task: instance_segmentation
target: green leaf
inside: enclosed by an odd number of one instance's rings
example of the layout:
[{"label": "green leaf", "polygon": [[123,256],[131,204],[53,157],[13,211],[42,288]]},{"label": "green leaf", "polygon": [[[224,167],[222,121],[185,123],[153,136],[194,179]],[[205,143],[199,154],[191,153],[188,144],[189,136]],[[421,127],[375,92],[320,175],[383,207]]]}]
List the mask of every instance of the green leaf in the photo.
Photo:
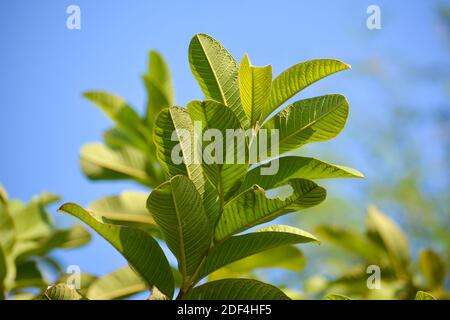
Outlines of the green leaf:
[{"label": "green leaf", "polygon": [[22,241],[33,240],[46,236],[53,231],[53,224],[51,223],[49,214],[45,211],[45,205],[51,200],[48,198],[42,198],[36,197],[26,204],[22,204],[21,202],[17,201],[10,202],[9,209],[8,211],[13,221],[16,237],[16,242]]},{"label": "green leaf", "polygon": [[154,231],[158,229],[155,221],[151,214],[148,211],[146,207],[146,203],[149,193],[137,191],[124,191],[118,195],[105,197],[95,201],[89,205],[88,209],[94,212],[105,220],[112,224],[126,225],[140,228],[147,231]]},{"label": "green leaf", "polygon": [[350,298],[344,295],[338,294],[334,294],[330,293],[325,296],[325,299],[330,300],[351,300]]},{"label": "green leaf", "polygon": [[430,249],[425,249],[427,250],[422,250],[419,254],[419,267],[421,272],[424,276],[426,280],[427,284],[429,288],[438,288],[443,282],[445,278],[446,274],[446,268],[445,264],[443,260],[437,253]]},{"label": "green leaf", "polygon": [[10,251],[14,245],[15,239],[15,229],[13,220],[11,216],[8,208],[8,204],[5,197],[5,202],[0,201],[0,246],[4,248],[2,249],[6,252]]},{"label": "green leaf", "polygon": [[436,298],[429,293],[422,291],[418,291],[415,297],[415,300],[436,300]]},{"label": "green leaf", "polygon": [[104,141],[106,145],[112,149],[120,149],[127,146],[132,145],[133,145],[133,141],[131,137],[124,131],[123,130],[116,127],[107,130],[103,132],[102,136]]},{"label": "green leaf", "polygon": [[259,281],[247,279],[225,279],[207,283],[190,290],[184,298],[187,300],[290,300],[281,290],[271,285]]},{"label": "green leaf", "polygon": [[4,248],[0,242],[0,300],[4,300],[6,295],[13,285],[16,275],[16,266],[13,255],[8,253]]},{"label": "green leaf", "polygon": [[7,205],[8,199],[8,194],[6,190],[0,182],[0,204],[2,204]]},{"label": "green leaf", "polygon": [[68,249],[80,247],[86,244],[91,240],[91,236],[86,229],[79,225],[74,225],[68,229],[54,230],[50,231],[44,236],[37,239],[22,241],[16,244],[14,250],[14,254],[17,260],[24,260],[29,257],[36,256],[44,256],[53,250],[59,248]]},{"label": "green leaf", "polygon": [[102,110],[111,120],[115,122],[118,127],[124,130],[129,134],[133,134],[133,138],[137,140],[141,139],[140,133],[141,127],[141,120],[139,115],[121,98],[108,92],[100,91],[88,91],[83,94],[83,96]]},{"label": "green leaf", "polygon": [[267,198],[265,191],[256,185],[230,200],[224,207],[223,213],[217,225],[215,232],[215,236],[216,240],[220,240],[255,226],[272,220],[282,215],[317,205],[325,199],[327,191],[311,181],[302,179],[294,179],[289,182],[293,189],[293,193],[284,200]]},{"label": "green leaf", "polygon": [[13,289],[28,288],[32,287],[35,288],[39,288],[43,289],[48,286],[48,282],[40,270],[36,261],[31,260],[27,260],[17,265],[17,271],[15,280],[13,285]]},{"label": "green leaf", "polygon": [[367,222],[368,233],[370,237],[379,243],[385,248],[393,267],[399,275],[408,275],[409,255],[409,246],[408,241],[405,235],[397,225],[389,218],[381,212],[374,206],[370,206],[368,209]]},{"label": "green leaf", "polygon": [[272,66],[268,65],[263,67],[252,66],[248,55],[245,55],[240,64],[239,69],[239,84],[241,101],[245,113],[250,120],[251,125],[253,128],[258,121],[260,125],[262,121],[261,116],[263,113],[265,104],[269,96],[272,82]]},{"label": "green leaf", "polygon": [[160,227],[167,245],[174,254],[178,261],[178,267],[184,278],[193,275],[206,253],[211,243],[212,231],[207,215],[202,205],[201,197],[192,181],[186,177],[180,175],[172,178],[152,191],[148,199],[147,207]]},{"label": "green leaf", "polygon": [[223,103],[233,111],[245,129],[250,126],[241,104],[239,90],[238,73],[239,67],[237,62],[219,42],[208,35],[200,33],[194,36],[191,41],[189,47],[189,60],[192,73],[197,80],[206,98],[210,99]]},{"label": "green leaf", "polygon": [[275,225],[260,229],[256,232],[238,236],[231,237],[214,247],[208,257],[207,261],[202,269],[200,278],[201,278],[225,265],[258,253],[267,250],[277,247],[292,244],[312,242],[319,242],[314,236],[300,229],[294,227],[282,225]]},{"label": "green leaf", "polygon": [[305,144],[312,142],[319,142],[331,139],[338,135],[345,125],[348,114],[349,106],[345,97],[338,94],[331,94],[298,101],[287,107],[268,121],[263,127],[270,130],[275,129],[279,129],[279,152],[280,154],[294,150]]},{"label": "green leaf", "polygon": [[281,269],[299,272],[304,268],[305,260],[303,253],[299,248],[291,245],[287,245],[278,247],[261,252],[234,262],[223,267],[208,275],[208,280],[212,281],[215,280],[227,278],[246,277],[253,277],[253,271],[258,269],[269,268]]},{"label": "green leaf", "polygon": [[327,76],[340,71],[345,70],[350,68],[350,66],[340,61],[332,59],[316,59],[297,64],[287,69],[274,79],[271,88],[269,100],[266,104],[263,115],[263,119],[267,118],[275,110],[290,98],[308,86],[321,79]]},{"label": "green leaf", "polygon": [[148,97],[146,115],[147,124],[152,128],[157,115],[163,108],[174,105],[174,98],[173,85],[169,67],[162,56],[157,51],[150,51],[149,55],[148,72],[143,77],[147,92]]},{"label": "green leaf", "polygon": [[218,130],[221,134],[221,138],[215,137],[211,141],[206,139],[202,140],[203,152],[202,164],[206,175],[214,186],[218,189],[220,199],[227,198],[233,190],[237,183],[245,174],[249,164],[235,162],[231,163],[227,163],[226,158],[227,153],[237,155],[241,147],[245,148],[244,152],[247,152],[247,142],[242,146],[236,143],[233,148],[225,141],[227,136],[227,130],[232,129],[240,129],[240,125],[239,121],[231,110],[221,103],[210,100],[206,101],[193,101],[189,103],[187,107],[190,115],[194,123],[200,123],[202,127],[201,137],[205,137],[204,134],[206,130]]},{"label": "green leaf", "polygon": [[74,289],[71,288],[65,284],[58,284],[53,286],[52,286],[45,290],[45,291],[42,295],[42,300],[87,300],[87,299]]},{"label": "green leaf", "polygon": [[130,267],[126,266],[102,277],[97,279],[90,285],[86,295],[89,300],[108,300],[123,299],[144,291],[148,289],[146,283]]},{"label": "green leaf", "polygon": [[155,285],[162,292],[171,298],[174,288],[174,282],[172,272],[169,264],[162,250],[156,240],[146,233],[140,230],[129,227],[125,227],[103,223],[99,218],[73,203],[68,203],[59,208],[60,211],[68,213],[76,217],[84,222],[92,228],[120,252],[134,269],[136,270],[149,285]]},{"label": "green leaf", "polygon": [[155,185],[152,177],[147,174],[147,170],[150,165],[145,155],[140,151],[132,147],[124,147],[120,149],[111,149],[104,145],[99,143],[92,143],[84,145],[81,151],[80,165],[85,175],[92,180],[108,180],[129,179],[134,180],[145,185],[150,186]]},{"label": "green leaf", "polygon": [[8,270],[7,269],[7,259],[1,243],[0,244],[0,300],[3,300],[5,294],[4,281],[7,275]]},{"label": "green leaf", "polygon": [[[158,116],[154,130],[154,139],[157,149],[157,157],[163,169],[169,178],[178,175],[185,175],[189,177],[202,197],[203,205],[212,224],[214,224],[218,216],[218,195],[211,184],[206,178],[200,161],[202,159],[197,159],[199,146],[194,146],[194,127],[191,119],[188,113],[185,109],[178,107],[172,107],[162,110]],[[175,162],[174,155],[180,155],[179,163]]]},{"label": "green leaf", "polygon": [[[333,178],[364,178],[363,174],[354,169],[342,166],[327,163],[313,158],[294,156],[284,156],[270,162],[270,163],[259,166],[252,169],[247,173],[243,182],[239,190],[245,190],[257,183],[262,189],[268,189],[283,185],[290,179],[298,178],[314,180],[316,179]],[[272,162],[279,161],[278,166],[278,171],[273,175],[261,175],[261,168],[268,166],[273,166]]]},{"label": "green leaf", "polygon": [[[80,294],[86,297],[86,294],[88,290],[92,283],[94,283],[98,278],[95,276],[91,274],[87,273],[81,273],[80,276],[80,282],[78,283],[80,287],[77,290]],[[66,273],[61,271],[62,272],[61,276],[57,281],[57,283],[63,283],[68,284],[74,282],[74,274],[70,273]]]},{"label": "green leaf", "polygon": [[381,248],[369,238],[351,229],[334,225],[321,225],[316,228],[315,231],[321,238],[350,252],[371,262],[379,262],[385,258],[385,254],[382,248]]}]

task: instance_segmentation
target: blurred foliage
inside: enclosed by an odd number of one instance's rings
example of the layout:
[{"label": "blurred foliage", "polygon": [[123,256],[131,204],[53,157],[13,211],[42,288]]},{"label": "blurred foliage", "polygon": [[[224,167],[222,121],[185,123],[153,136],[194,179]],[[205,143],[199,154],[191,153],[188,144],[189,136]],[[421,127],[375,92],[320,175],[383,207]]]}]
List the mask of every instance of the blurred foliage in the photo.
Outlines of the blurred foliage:
[{"label": "blurred foliage", "polygon": [[[329,280],[324,278],[316,277],[306,283],[305,289],[308,293],[321,296],[324,292],[332,292],[359,299],[414,299],[418,291],[425,291],[439,299],[449,299],[449,292],[445,291],[443,286],[446,275],[446,267],[443,257],[430,249],[424,249],[420,251],[416,260],[411,259],[408,239],[398,225],[372,205],[368,209],[366,221],[366,231],[362,233],[347,226],[326,224],[317,227],[316,232],[320,238],[340,248],[344,254],[351,255],[357,260],[354,264],[346,268],[336,278]],[[368,266],[376,266],[380,269],[380,287],[369,289],[370,281],[369,276],[374,273]]]},{"label": "blurred foliage", "polygon": [[33,297],[37,292],[46,288],[52,281],[51,277],[58,278],[64,275],[61,265],[50,255],[55,249],[68,249],[80,247],[90,242],[90,235],[81,225],[75,225],[67,229],[60,229],[56,227],[46,209],[51,204],[59,200],[57,196],[47,193],[43,193],[33,198],[30,202],[26,203],[17,200],[9,199],[5,189],[0,184],[0,299],[24,299]]},{"label": "blurred foliage", "polygon": [[[418,271],[418,264],[423,263],[425,256],[440,257],[437,266],[448,265],[450,260],[449,220],[450,216],[450,118],[450,67],[448,60],[412,61],[397,49],[380,48],[372,57],[366,57],[355,66],[353,70],[360,81],[368,80],[380,90],[376,105],[364,106],[353,102],[356,111],[347,134],[352,138],[344,143],[349,152],[349,158],[343,157],[342,161],[347,161],[351,158],[365,162],[364,170],[367,178],[358,189],[330,186],[334,193],[319,207],[309,210],[309,214],[298,218],[302,224],[312,228],[328,226],[332,230],[337,222],[359,240],[352,243],[354,247],[346,249],[359,250],[361,255],[345,254],[345,250],[332,244],[330,239],[319,237],[322,242],[320,250],[304,250],[308,258],[306,269],[294,279],[290,274],[279,281],[292,283],[310,293],[309,297],[319,298],[310,287],[320,288],[346,274],[354,273],[365,277],[358,280],[361,292],[354,289],[354,297],[385,299],[413,299],[418,288],[429,289],[424,281],[424,274]],[[361,264],[363,253],[368,254],[366,233],[362,228],[362,211],[368,203],[374,203],[388,213],[391,221],[402,227],[403,238],[408,238],[408,254],[418,258],[406,260],[408,273],[405,279],[399,280],[391,262],[386,270],[382,269],[383,286],[381,290],[368,290],[365,281],[369,275],[365,273],[367,265]],[[450,18],[448,6],[437,6],[435,11],[436,33],[431,35],[440,44],[444,44],[443,51],[450,51]],[[447,298],[450,285],[450,277],[445,276],[437,294],[435,298]],[[383,265],[386,261],[373,258],[364,262]],[[335,151],[327,148],[323,153],[335,158]],[[432,90],[433,99],[423,95],[424,90]],[[342,237],[349,237],[345,232]]]}]

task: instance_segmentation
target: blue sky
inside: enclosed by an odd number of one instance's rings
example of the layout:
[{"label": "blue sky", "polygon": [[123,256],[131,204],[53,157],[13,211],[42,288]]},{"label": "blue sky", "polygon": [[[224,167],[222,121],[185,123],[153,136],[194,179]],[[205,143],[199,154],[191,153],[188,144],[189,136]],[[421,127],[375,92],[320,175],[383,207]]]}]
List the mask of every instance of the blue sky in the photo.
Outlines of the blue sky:
[{"label": "blue sky", "polygon": [[[88,89],[104,89],[119,94],[139,110],[143,110],[145,94],[140,76],[145,70],[148,49],[157,49],[165,56],[171,67],[174,79],[177,103],[183,105],[202,96],[189,68],[187,54],[188,43],[195,33],[205,32],[220,40],[238,60],[247,52],[256,66],[272,63],[275,75],[296,62],[313,58],[330,57],[342,60],[352,65],[354,70],[328,78],[303,91],[302,96],[310,96],[333,92],[343,93],[348,97],[351,107],[349,126],[336,140],[327,144],[335,152],[344,154],[333,163],[345,159],[345,164],[366,172],[368,182],[339,182],[346,187],[364,190],[371,177],[376,178],[376,168],[354,148],[345,148],[350,141],[361,134],[357,131],[363,123],[373,127],[382,126],[389,115],[386,109],[390,102],[385,90],[399,86],[400,96],[415,102],[413,107],[428,112],[429,106],[448,102],[432,81],[419,82],[404,86],[409,75],[397,67],[407,63],[417,68],[427,68],[431,62],[439,62],[447,69],[449,65],[448,49],[439,38],[439,29],[435,20],[435,9],[439,2],[427,1],[285,1],[137,1],[32,1],[17,0],[0,2],[0,35],[2,46],[0,54],[0,147],[0,180],[12,197],[26,200],[43,190],[58,193],[66,201],[73,201],[85,205],[99,197],[116,193],[125,189],[140,189],[135,184],[120,182],[90,182],[81,174],[77,154],[84,143],[100,140],[102,131],[111,125],[106,117],[81,97],[81,92]],[[66,253],[57,253],[66,264],[79,264],[84,271],[100,274],[112,271],[126,262],[100,238],[96,237],[90,247]],[[368,61],[388,61],[387,88],[367,74]],[[380,6],[382,15],[382,30],[367,30],[366,25],[366,7],[374,3]],[[66,29],[67,8],[71,3],[81,7],[81,30]],[[418,142],[428,140],[426,127],[410,139]],[[427,147],[433,158],[439,156],[440,151],[432,145]],[[70,218],[56,217],[62,223],[71,223]]]}]

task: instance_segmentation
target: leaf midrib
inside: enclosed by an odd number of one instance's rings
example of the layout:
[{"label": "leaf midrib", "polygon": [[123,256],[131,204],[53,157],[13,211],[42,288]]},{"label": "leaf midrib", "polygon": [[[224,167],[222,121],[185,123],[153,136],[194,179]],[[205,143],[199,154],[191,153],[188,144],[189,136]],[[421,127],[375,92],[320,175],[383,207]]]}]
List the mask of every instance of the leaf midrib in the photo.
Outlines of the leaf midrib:
[{"label": "leaf midrib", "polygon": [[[345,102],[345,99],[344,102],[341,103],[327,112],[321,115],[320,117],[304,126],[298,130],[296,130],[292,133],[280,140],[280,144],[285,141],[300,133],[301,132],[317,123],[317,122],[330,115],[330,114],[343,106]],[[323,107],[323,105],[325,102],[324,100],[321,107]],[[280,115],[276,115],[279,117],[280,117]]]},{"label": "leaf midrib", "polygon": [[287,207],[296,203],[304,196],[309,194],[315,190],[315,189],[320,188],[319,186],[315,186],[306,193],[304,193],[291,202],[273,212],[269,214],[256,219],[250,224],[245,225],[238,229],[237,229],[230,234],[225,236],[224,238],[219,240],[220,242],[224,241],[229,238],[235,234],[239,233],[253,227],[262,223],[267,222],[267,219],[269,219],[277,215],[283,210]]},{"label": "leaf midrib", "polygon": [[223,101],[225,105],[228,105],[228,101],[226,99],[223,91],[220,84],[217,76],[213,67],[212,66],[210,59],[207,53],[199,36],[197,34],[197,39],[208,63],[208,65],[211,70],[215,80],[221,96]]},{"label": "leaf midrib", "polygon": [[185,277],[187,273],[186,256],[184,244],[184,235],[183,237],[181,218],[179,214],[179,210],[177,205],[175,193],[172,187],[172,183],[171,181],[170,186],[172,190],[171,195],[172,193],[172,199],[174,203],[176,217],[178,225],[179,244],[180,248],[181,262],[180,271],[183,277]]}]

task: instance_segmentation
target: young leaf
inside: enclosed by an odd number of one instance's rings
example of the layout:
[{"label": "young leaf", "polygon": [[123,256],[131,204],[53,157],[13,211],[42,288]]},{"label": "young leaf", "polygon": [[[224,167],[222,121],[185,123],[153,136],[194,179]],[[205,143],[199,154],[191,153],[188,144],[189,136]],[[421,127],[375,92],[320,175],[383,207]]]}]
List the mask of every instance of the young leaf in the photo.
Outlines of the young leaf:
[{"label": "young leaf", "polygon": [[302,178],[311,180],[329,178],[361,178],[365,176],[357,170],[342,166],[330,164],[313,158],[294,156],[285,156],[273,161],[279,161],[277,174],[271,175],[261,175],[261,168],[267,166],[272,166],[272,164],[264,164],[248,171],[243,182],[240,187],[240,190],[245,190],[257,183],[262,189],[268,189],[283,185],[290,179]]},{"label": "young leaf", "polygon": [[91,300],[110,300],[123,299],[144,291],[148,289],[146,283],[130,267],[126,266],[95,280],[89,287],[86,294],[87,298]]},{"label": "young leaf", "polygon": [[244,128],[249,127],[249,122],[245,114],[241,104],[239,91],[238,74],[239,67],[237,62],[219,42],[208,35],[199,33],[193,37],[189,46],[189,60],[192,73],[197,80],[206,98],[210,99],[223,103],[233,111],[241,123]]},{"label": "young leaf", "polygon": [[419,254],[419,264],[420,270],[424,276],[427,282],[428,288],[437,288],[441,285],[445,278],[446,274],[446,268],[445,264],[443,260],[437,253],[430,249],[425,249],[427,250],[422,250]]},{"label": "young leaf", "polygon": [[269,99],[266,104],[263,115],[263,119],[267,118],[270,114],[290,98],[308,86],[321,79],[327,76],[340,71],[345,70],[350,68],[350,66],[340,61],[332,59],[316,59],[297,64],[287,69],[274,79],[272,85]]},{"label": "young leaf", "polygon": [[314,206],[322,202],[326,196],[326,190],[320,187],[312,181],[301,179],[295,179],[290,181],[293,191],[292,195],[284,200],[267,198],[265,191],[256,185],[230,200],[224,207],[223,213],[217,225],[215,232],[215,236],[216,240],[220,240],[243,231],[252,227],[272,220],[282,215]]},{"label": "young leaf", "polygon": [[[205,155],[202,163],[205,173],[211,182],[218,190],[220,199],[224,199],[236,185],[236,184],[246,173],[248,166],[246,163],[241,164],[236,161],[232,163],[226,163],[227,152],[236,155],[241,151],[237,142],[232,150],[226,140],[226,133],[228,129],[240,129],[240,125],[239,121],[231,110],[221,103],[211,100],[205,101],[193,101],[189,103],[187,107],[192,120],[201,123],[202,127],[202,137],[206,130],[218,130],[221,134],[222,139],[218,142],[214,136],[214,141],[203,141],[203,150],[202,154]],[[218,146],[219,151],[215,149],[210,153],[215,153],[211,157],[207,158],[209,154],[207,151],[212,146]],[[245,142],[243,151],[247,152],[247,143]],[[210,164],[205,160],[209,159]],[[220,157],[220,151],[222,156]]]},{"label": "young leaf", "polygon": [[223,266],[263,251],[277,247],[292,244],[314,242],[318,241],[314,236],[300,229],[289,226],[281,225],[276,225],[263,228],[255,232],[243,235],[231,237],[215,246],[210,253],[206,262],[200,273],[200,278],[207,275]]},{"label": "young leaf", "polygon": [[172,298],[174,287],[174,281],[172,272],[168,261],[158,243],[149,235],[141,230],[128,227],[106,224],[98,220],[99,218],[88,212],[76,204],[71,203],[67,203],[58,210],[73,215],[87,224],[112,245],[125,257],[134,270],[136,270],[148,284],[157,286],[159,290],[168,296]]},{"label": "young leaf", "polygon": [[41,298],[43,300],[87,300],[87,299],[74,289],[71,288],[65,284],[57,284],[46,289]]},{"label": "young leaf", "polygon": [[147,207],[162,231],[163,235],[168,246],[178,260],[179,269],[184,278],[193,274],[201,262],[211,243],[212,231],[207,215],[202,205],[201,197],[192,181],[187,177],[179,175],[162,184],[150,193],[147,203]]},{"label": "young leaf", "polygon": [[267,129],[279,129],[279,152],[280,154],[294,150],[305,144],[312,142],[319,142],[331,139],[338,135],[340,131],[344,128],[348,114],[348,102],[344,96],[337,94],[331,94],[298,101],[287,107],[268,121],[263,127]]},{"label": "young leaf", "polygon": [[157,51],[150,51],[149,56],[148,72],[143,77],[147,92],[148,97],[146,115],[146,121],[148,126],[152,128],[157,115],[162,109],[174,105],[174,98],[173,85],[169,67],[162,56]]},{"label": "young leaf", "polygon": [[223,280],[219,280],[207,283],[190,290],[184,298],[187,300],[290,300],[281,290],[271,285],[259,281],[247,279],[225,279]]},{"label": "young leaf", "polygon": [[269,96],[272,80],[272,66],[268,65],[263,67],[252,66],[250,61],[248,55],[245,55],[240,64],[239,69],[239,82],[240,94],[243,108],[245,113],[250,120],[250,124],[253,128],[258,121],[261,125],[262,120],[261,116],[264,110],[265,104]]}]

